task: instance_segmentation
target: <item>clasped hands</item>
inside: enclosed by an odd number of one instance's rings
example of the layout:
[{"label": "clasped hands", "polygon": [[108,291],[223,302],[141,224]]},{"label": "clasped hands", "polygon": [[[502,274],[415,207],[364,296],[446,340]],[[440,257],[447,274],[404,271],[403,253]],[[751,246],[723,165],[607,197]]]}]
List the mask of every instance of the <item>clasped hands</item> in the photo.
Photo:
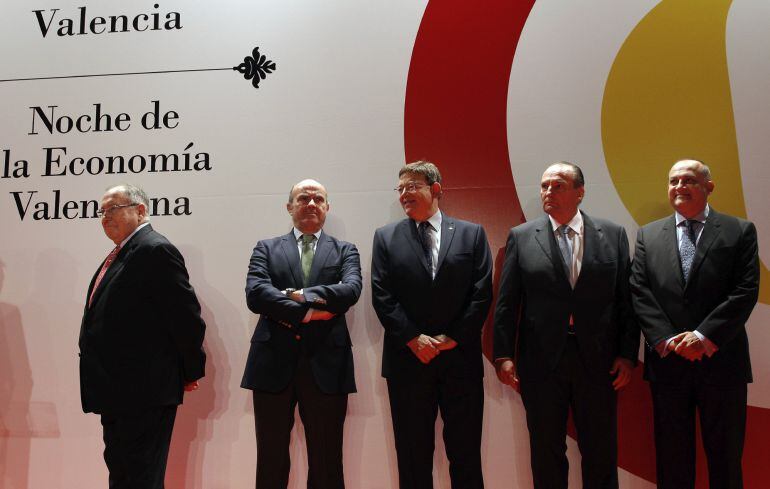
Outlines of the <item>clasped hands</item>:
[{"label": "clasped hands", "polygon": [[673,352],[688,360],[693,361],[701,360],[705,352],[705,346],[698,336],[693,331],[686,331],[675,336],[668,341],[666,348],[669,352]]},{"label": "clasped hands", "polygon": [[[312,308],[312,310],[309,321],[323,321],[330,320],[337,315],[328,311]],[[283,293],[288,297],[294,301],[300,303],[306,303],[305,298],[301,290],[284,290]]]},{"label": "clasped hands", "polygon": [[422,363],[427,364],[435,358],[441,351],[454,349],[458,343],[453,339],[443,334],[431,336],[421,334],[408,342],[407,345],[413,353]]}]

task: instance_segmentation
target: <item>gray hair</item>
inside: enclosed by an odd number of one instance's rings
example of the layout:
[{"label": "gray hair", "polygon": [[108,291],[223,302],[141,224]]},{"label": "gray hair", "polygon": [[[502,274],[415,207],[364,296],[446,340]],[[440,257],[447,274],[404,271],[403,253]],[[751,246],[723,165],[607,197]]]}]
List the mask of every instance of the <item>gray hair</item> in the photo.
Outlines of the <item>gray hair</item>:
[{"label": "gray hair", "polygon": [[105,190],[108,191],[118,190],[122,194],[129,199],[132,204],[143,204],[149,214],[150,204],[149,199],[145,191],[140,186],[124,183],[119,185],[111,186]]},{"label": "gray hair", "polygon": [[712,177],[710,169],[704,162],[695,158],[684,158],[675,162],[675,165],[681,162],[690,161],[695,162],[699,164],[695,170],[707,181],[711,181]]}]

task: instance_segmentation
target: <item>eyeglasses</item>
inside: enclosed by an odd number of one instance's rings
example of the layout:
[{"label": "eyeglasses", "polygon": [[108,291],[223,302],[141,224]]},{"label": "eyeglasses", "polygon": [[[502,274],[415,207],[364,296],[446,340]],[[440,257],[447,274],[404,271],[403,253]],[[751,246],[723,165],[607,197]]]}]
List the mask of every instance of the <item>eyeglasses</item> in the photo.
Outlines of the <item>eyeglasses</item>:
[{"label": "eyeglasses", "polygon": [[107,217],[111,217],[116,210],[127,207],[133,207],[139,205],[138,203],[131,203],[133,204],[116,205],[106,209],[102,208],[98,209],[96,213],[100,218]]},{"label": "eyeglasses", "polygon": [[427,184],[418,182],[410,182],[405,185],[399,186],[393,190],[397,192],[399,196],[405,192],[409,193],[413,193],[422,188],[428,186]]}]

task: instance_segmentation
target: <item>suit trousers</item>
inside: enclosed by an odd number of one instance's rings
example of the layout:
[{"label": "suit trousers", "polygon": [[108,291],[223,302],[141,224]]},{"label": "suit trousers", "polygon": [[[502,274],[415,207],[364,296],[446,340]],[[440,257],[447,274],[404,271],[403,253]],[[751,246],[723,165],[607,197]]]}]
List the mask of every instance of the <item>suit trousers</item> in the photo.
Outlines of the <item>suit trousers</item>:
[{"label": "suit trousers", "polygon": [[103,437],[105,445],[104,458],[109,471],[109,489],[163,489],[170,442],[177,409],[176,405],[144,409],[138,413],[123,414],[102,414]]},{"label": "suit trousers", "polygon": [[650,383],[653,402],[658,489],[691,489],[695,487],[695,419],[696,407],[699,414],[703,442],[708,464],[710,489],[739,489],[743,487],[741,462],[746,428],[747,387],[745,383],[730,386],[706,384],[697,373],[701,365],[694,365],[690,374],[679,383],[673,384],[656,381]]},{"label": "suit trousers", "polygon": [[253,390],[257,450],[256,489],[285,489],[288,484],[290,468],[290,436],[294,423],[295,408],[299,404],[299,413],[304,427],[308,457],[308,489],[345,489],[342,458],[343,430],[347,407],[347,394],[325,394],[317,386],[307,354],[301,353],[293,380],[283,391],[275,393]]},{"label": "suit trousers", "polygon": [[568,414],[571,408],[577,432],[584,489],[618,489],[617,460],[617,429],[616,394],[612,387],[609,373],[600,379],[585,369],[579,353],[577,340],[574,335],[569,335],[565,349],[555,369],[542,380],[529,382],[522,380],[520,386],[530,436],[531,464],[535,489],[568,489],[568,460],[566,456],[566,443]]},{"label": "suit trousers", "polygon": [[455,349],[442,352],[427,365],[414,377],[391,377],[387,379],[399,474],[399,489],[431,489],[433,485],[433,460],[436,416],[439,409],[444,424],[443,437],[447,455],[452,489],[480,489],[484,488],[480,452],[484,398],[482,377],[471,373],[462,354]]}]

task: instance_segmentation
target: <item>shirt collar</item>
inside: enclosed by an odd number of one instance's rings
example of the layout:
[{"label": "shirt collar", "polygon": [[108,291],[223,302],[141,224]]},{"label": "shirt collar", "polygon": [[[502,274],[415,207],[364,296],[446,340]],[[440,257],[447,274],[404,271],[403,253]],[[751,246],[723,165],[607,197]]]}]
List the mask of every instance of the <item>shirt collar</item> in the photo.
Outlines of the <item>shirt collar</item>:
[{"label": "shirt collar", "polygon": [[[574,233],[578,235],[583,235],[584,221],[581,212],[578,210],[575,215],[566,225],[573,230]],[[556,232],[561,225],[552,216],[548,215],[553,231]]]},{"label": "shirt collar", "polygon": [[140,230],[150,224],[150,222],[148,221],[141,224],[127,237],[121,242],[119,246],[122,248],[126,245],[129,240]]},{"label": "shirt collar", "polygon": [[[293,227],[293,231],[295,238],[296,241],[300,241],[300,240],[304,233],[300,231],[295,227]],[[317,232],[312,234],[316,237],[316,241],[320,240],[320,236],[322,231],[320,230]]]},{"label": "shirt collar", "polygon": [[[701,224],[705,224],[705,222],[709,214],[710,209],[707,203],[703,211],[695,216],[691,219],[701,223]],[[679,226],[682,222],[688,220],[678,212],[675,212],[676,225]]]},{"label": "shirt collar", "polygon": [[[442,220],[443,220],[441,211],[440,210],[435,213],[426,221],[431,224],[435,231],[440,231],[441,229]],[[419,222],[415,221],[415,225],[419,227]]]}]

